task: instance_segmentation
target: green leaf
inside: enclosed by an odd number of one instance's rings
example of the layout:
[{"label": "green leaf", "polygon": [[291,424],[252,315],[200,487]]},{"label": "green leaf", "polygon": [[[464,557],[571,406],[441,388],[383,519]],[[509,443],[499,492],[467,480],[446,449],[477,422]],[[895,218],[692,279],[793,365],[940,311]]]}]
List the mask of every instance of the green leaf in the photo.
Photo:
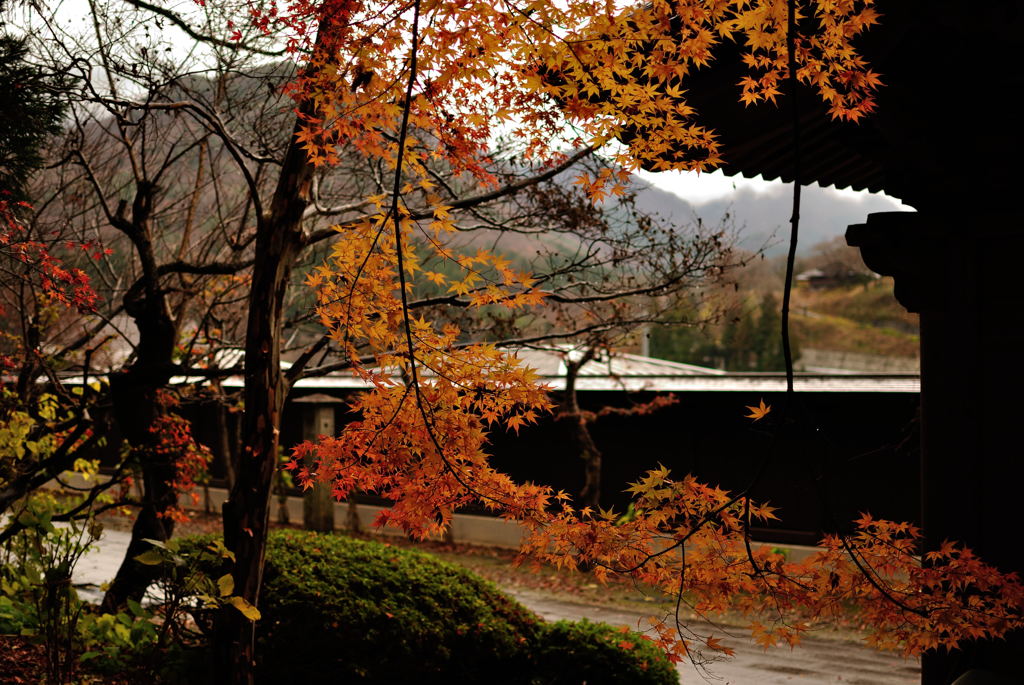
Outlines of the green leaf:
[{"label": "green leaf", "polygon": [[206,593],[199,592],[195,594],[195,599],[199,601],[204,608],[213,608],[221,606],[220,602],[212,596]]},{"label": "green leaf", "polygon": [[20,515],[18,519],[18,523],[27,528],[35,525],[39,521],[34,514],[30,511],[26,510]]},{"label": "green leaf", "polygon": [[234,553],[226,548],[222,540],[217,539],[207,546],[207,549],[219,554],[223,558],[229,559],[232,561],[236,560]]},{"label": "green leaf", "polygon": [[158,548],[163,549],[167,549],[167,545],[162,541],[154,539],[144,538],[142,541],[150,544]]},{"label": "green leaf", "polygon": [[129,609],[134,616],[142,618],[146,616],[147,613],[141,606],[138,602],[130,598],[127,601],[127,605]]},{"label": "green leaf", "polygon": [[155,550],[149,550],[135,557],[135,561],[145,565],[160,565],[165,561],[163,556],[159,551]]},{"label": "green leaf", "polygon": [[237,609],[247,618],[253,621],[259,620],[261,616],[259,610],[244,598],[240,596],[233,596],[229,599],[229,603]]},{"label": "green leaf", "polygon": [[217,584],[221,596],[224,597],[231,595],[234,590],[234,582],[232,574],[226,574],[217,579]]}]

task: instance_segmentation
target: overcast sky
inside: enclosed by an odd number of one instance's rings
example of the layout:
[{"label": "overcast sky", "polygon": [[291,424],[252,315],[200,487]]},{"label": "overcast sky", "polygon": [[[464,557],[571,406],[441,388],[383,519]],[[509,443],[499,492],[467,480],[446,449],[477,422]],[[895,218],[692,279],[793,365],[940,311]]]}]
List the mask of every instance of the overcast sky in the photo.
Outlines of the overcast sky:
[{"label": "overcast sky", "polygon": [[[641,194],[638,199],[644,209],[681,222],[691,221],[697,216],[707,225],[716,225],[728,213],[736,230],[740,246],[754,251],[767,246],[767,254],[771,255],[786,251],[789,232],[792,186],[777,181],[767,182],[759,177],[747,179],[740,176],[730,177],[719,171],[700,174],[693,172],[666,172],[652,173],[640,171],[635,175],[655,188]],[[844,234],[848,225],[863,222],[869,213],[891,211],[914,211],[894,198],[882,194],[826,188],[811,184],[802,191],[801,215],[800,252],[807,252],[817,244]]]},{"label": "overcast sky", "polygon": [[[640,170],[635,174],[660,189],[673,193],[693,206],[724,198],[739,191],[748,190],[755,194],[775,194],[787,186],[779,181],[765,181],[759,176],[749,179],[739,176],[727,176],[721,171],[706,173],[669,171],[654,173]],[[912,208],[902,204],[899,200],[880,193],[871,193],[831,187],[823,188],[815,186],[812,192],[859,202],[868,198],[890,203],[893,211],[912,211]]]}]

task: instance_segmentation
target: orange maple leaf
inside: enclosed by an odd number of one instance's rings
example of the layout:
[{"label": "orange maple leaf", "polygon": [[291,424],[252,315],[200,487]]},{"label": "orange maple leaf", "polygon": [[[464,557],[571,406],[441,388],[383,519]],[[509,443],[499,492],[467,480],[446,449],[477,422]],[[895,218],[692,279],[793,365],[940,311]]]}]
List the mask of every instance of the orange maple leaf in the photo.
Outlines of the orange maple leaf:
[{"label": "orange maple leaf", "polygon": [[728,656],[732,656],[736,653],[734,649],[724,646],[717,638],[711,637],[706,638],[706,644],[709,649],[720,652]]},{"label": "orange maple leaf", "polygon": [[750,418],[755,421],[763,419],[771,410],[771,405],[766,405],[762,398],[758,406],[746,406],[746,409],[750,410],[751,414],[745,415],[746,418]]}]

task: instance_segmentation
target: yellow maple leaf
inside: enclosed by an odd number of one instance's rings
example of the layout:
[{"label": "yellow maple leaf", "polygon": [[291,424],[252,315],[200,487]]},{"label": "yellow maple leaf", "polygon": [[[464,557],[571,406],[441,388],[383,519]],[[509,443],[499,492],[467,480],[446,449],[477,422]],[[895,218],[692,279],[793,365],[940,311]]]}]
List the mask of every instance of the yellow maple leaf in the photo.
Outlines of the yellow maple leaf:
[{"label": "yellow maple leaf", "polygon": [[745,415],[746,418],[750,418],[755,421],[763,419],[771,410],[771,406],[765,404],[762,397],[758,406],[746,406],[746,409],[750,410],[751,414]]}]

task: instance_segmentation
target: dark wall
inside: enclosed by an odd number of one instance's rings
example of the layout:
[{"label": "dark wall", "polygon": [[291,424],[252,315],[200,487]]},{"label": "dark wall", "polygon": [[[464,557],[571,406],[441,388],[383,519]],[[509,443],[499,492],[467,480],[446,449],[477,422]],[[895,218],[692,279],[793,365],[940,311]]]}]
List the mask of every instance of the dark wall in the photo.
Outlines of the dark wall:
[{"label": "dark wall", "polygon": [[[863,510],[879,517],[916,522],[919,518],[917,417],[917,394],[853,393],[800,393],[789,413],[792,419],[776,436],[785,395],[766,393],[763,400],[774,407],[767,419],[756,423],[747,418],[745,405],[756,404],[761,396],[720,392],[679,393],[679,403],[648,416],[605,417],[591,425],[592,435],[603,453],[602,504],[623,511],[629,500],[624,488],[660,463],[680,476],[691,472],[701,480],[735,492],[749,486],[762,468],[763,472],[751,491],[752,498],[780,508],[771,537],[781,540],[815,542],[823,531],[842,529]],[[515,433],[497,432],[492,436],[495,465],[518,479],[544,483],[576,494],[583,480],[582,463],[575,457],[566,427],[548,418],[536,426]],[[650,400],[651,393],[580,392],[583,408],[595,410],[607,404],[619,406]]]},{"label": "dark wall", "polygon": [[[761,468],[763,472],[751,491],[753,499],[778,507],[779,522],[757,536],[784,542],[814,543],[824,531],[843,530],[862,511],[883,518],[919,522],[919,490],[918,395],[906,393],[798,393],[786,426],[779,430],[784,398],[782,393],[763,394],[764,401],[774,408],[765,420],[756,423],[745,417],[745,405],[756,404],[762,396],[724,392],[690,392],[677,394],[680,403],[647,416],[605,416],[590,427],[603,456],[602,504],[623,511],[630,500],[623,490],[660,462],[680,476],[691,472],[703,481],[736,492],[750,485]],[[518,480],[542,483],[576,494],[582,486],[583,470],[565,426],[547,416],[539,424],[521,429],[518,435],[502,430],[493,431],[491,449],[496,466]],[[196,438],[210,446],[218,456],[211,469],[215,485],[224,478],[213,406],[185,408],[182,412],[193,422]],[[624,406],[649,401],[653,393],[580,392],[582,408],[596,411],[605,405]],[[302,405],[289,402],[283,416],[281,445],[286,450],[302,441]],[[338,429],[354,416],[340,403],[335,409]],[[229,430],[235,430],[240,413],[228,413]]]}]

